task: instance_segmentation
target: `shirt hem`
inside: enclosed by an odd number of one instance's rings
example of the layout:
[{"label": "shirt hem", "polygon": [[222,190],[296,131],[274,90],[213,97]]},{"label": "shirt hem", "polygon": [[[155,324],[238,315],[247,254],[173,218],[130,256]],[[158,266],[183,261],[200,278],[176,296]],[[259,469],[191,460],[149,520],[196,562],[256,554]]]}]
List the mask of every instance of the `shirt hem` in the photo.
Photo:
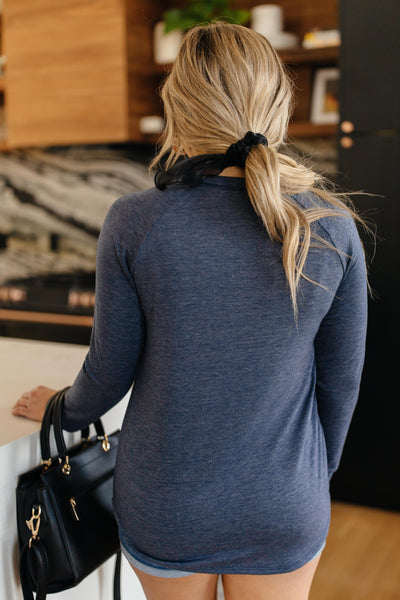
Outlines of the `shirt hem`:
[{"label": "shirt hem", "polygon": [[137,568],[140,568],[140,564],[146,567],[145,571],[150,572],[146,569],[159,571],[162,578],[162,572],[165,572],[164,576],[174,576],[165,573],[190,574],[200,573],[215,574],[234,574],[263,575],[282,574],[291,572],[300,568],[318,556],[325,548],[327,531],[325,535],[322,543],[320,542],[307,554],[305,559],[299,559],[288,565],[268,567],[259,567],[255,568],[247,567],[230,567],[206,566],[197,568],[192,564],[186,566],[180,563],[175,565],[170,562],[166,562],[151,558],[139,551],[130,544],[127,544],[126,540],[120,529],[120,541],[123,552],[129,562],[129,556],[138,561]]}]

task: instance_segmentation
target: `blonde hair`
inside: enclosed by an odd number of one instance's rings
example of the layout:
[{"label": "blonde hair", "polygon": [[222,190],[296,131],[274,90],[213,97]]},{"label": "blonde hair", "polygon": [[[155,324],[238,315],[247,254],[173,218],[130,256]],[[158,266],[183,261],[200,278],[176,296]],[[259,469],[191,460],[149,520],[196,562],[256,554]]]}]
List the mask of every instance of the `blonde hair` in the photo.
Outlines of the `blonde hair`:
[{"label": "blonde hair", "polygon": [[[215,22],[209,25],[194,27],[186,33],[177,58],[162,88],[161,94],[164,104],[166,127],[161,140],[162,146],[149,167],[154,168],[167,156],[165,168],[172,166],[183,151],[184,145],[191,145],[201,154],[224,153],[248,131],[264,134],[268,141],[268,146],[258,145],[251,149],[245,164],[245,178],[248,195],[270,238],[282,244],[282,260],[290,290],[294,311],[297,315],[297,291],[301,277],[308,279],[303,270],[312,237],[320,244],[330,245],[311,232],[310,223],[328,216],[352,216],[358,219],[352,209],[344,205],[336,194],[327,190],[324,177],[280,151],[284,145],[293,104],[293,84],[276,52],[265,38],[251,29],[223,22]],[[326,201],[306,210],[291,198],[294,193],[312,192]]]}]

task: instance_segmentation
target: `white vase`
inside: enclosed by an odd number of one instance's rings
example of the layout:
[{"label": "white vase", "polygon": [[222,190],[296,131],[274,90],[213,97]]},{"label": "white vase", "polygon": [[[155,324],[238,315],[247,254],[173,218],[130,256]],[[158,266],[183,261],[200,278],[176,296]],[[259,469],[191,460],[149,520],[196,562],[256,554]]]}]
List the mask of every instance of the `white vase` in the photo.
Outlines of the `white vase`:
[{"label": "white vase", "polygon": [[163,117],[156,115],[147,115],[149,116],[144,116],[140,118],[139,124],[139,128],[141,133],[145,135],[158,135],[163,131],[165,124]]},{"label": "white vase", "polygon": [[272,4],[260,5],[256,6],[251,9],[251,28],[266,37],[275,35],[283,30],[283,10],[281,6]]},{"label": "white vase", "polygon": [[174,62],[179,50],[183,36],[183,31],[179,30],[174,30],[166,34],[165,31],[165,22],[159,22],[155,25],[154,32],[154,61],[158,64],[168,64]]},{"label": "white vase", "polygon": [[271,45],[278,50],[296,47],[299,45],[299,38],[295,34],[283,31],[283,10],[281,6],[272,4],[260,5],[256,6],[251,9],[251,28],[267,38]]}]

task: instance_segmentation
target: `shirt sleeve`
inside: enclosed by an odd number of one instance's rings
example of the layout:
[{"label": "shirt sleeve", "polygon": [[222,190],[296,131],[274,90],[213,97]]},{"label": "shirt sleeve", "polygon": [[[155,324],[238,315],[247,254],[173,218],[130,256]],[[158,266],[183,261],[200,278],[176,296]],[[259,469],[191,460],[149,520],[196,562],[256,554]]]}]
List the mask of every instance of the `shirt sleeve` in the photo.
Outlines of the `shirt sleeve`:
[{"label": "shirt sleeve", "polygon": [[66,394],[63,415],[63,427],[68,431],[75,431],[88,425],[100,417],[123,398],[132,386],[143,346],[145,333],[144,318],[136,291],[134,280],[129,268],[129,250],[123,247],[120,238],[123,222],[120,206],[117,201],[110,209],[104,222],[99,238],[96,259],[96,276],[94,321],[88,353],[74,383]]},{"label": "shirt sleeve", "polygon": [[324,431],[327,453],[329,479],[337,470],[352,417],[357,402],[364,360],[367,319],[367,281],[364,254],[355,225],[352,221],[351,229],[352,233],[347,265],[343,278],[336,293],[330,309],[321,324],[315,340],[316,372],[316,391],[319,416]]}]

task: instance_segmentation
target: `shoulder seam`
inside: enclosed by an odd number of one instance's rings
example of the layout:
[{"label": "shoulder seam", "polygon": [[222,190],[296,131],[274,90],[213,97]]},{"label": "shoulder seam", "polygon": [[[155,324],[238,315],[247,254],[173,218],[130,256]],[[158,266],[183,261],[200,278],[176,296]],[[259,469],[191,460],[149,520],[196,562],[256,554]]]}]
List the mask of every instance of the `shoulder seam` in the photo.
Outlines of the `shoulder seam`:
[{"label": "shoulder seam", "polygon": [[175,203],[187,190],[181,190],[177,195],[174,201],[167,206],[165,208],[149,229],[141,242],[137,250],[132,266],[132,271],[134,271],[137,259],[144,245],[148,238],[151,234],[154,228],[158,223],[167,213]]}]

